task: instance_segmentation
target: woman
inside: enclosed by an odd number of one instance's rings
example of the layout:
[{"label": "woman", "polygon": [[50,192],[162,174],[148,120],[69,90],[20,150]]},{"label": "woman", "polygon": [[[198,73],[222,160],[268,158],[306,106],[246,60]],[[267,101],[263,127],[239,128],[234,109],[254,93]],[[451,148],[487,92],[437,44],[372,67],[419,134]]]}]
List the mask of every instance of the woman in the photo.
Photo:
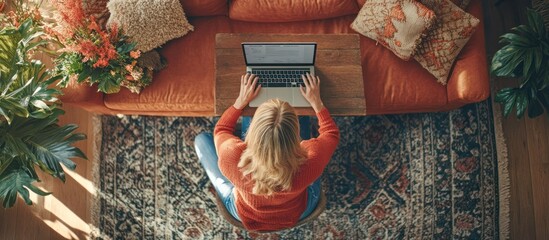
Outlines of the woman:
[{"label": "woman", "polygon": [[233,106],[226,110],[217,123],[214,131],[215,149],[211,135],[203,133],[196,137],[195,146],[200,160],[221,199],[229,212],[249,230],[259,231],[266,230],[277,230],[292,227],[301,219],[305,218],[315,209],[319,199],[321,174],[328,163],[339,142],[339,130],[320,99],[320,78],[311,75],[303,76],[305,87],[301,87],[301,92],[315,111],[319,121],[319,137],[308,140],[300,140],[298,118],[293,108],[286,102],[277,99],[268,101],[257,108],[244,141],[233,134],[237,120],[248,103],[258,95],[261,86],[256,87],[258,78],[252,74],[247,74],[241,77],[240,93]]}]

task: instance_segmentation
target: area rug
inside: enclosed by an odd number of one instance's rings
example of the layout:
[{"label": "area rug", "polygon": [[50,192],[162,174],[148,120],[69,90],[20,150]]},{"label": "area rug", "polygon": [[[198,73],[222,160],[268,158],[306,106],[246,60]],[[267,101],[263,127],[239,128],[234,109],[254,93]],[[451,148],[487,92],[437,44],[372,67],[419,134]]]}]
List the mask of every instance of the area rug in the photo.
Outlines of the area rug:
[{"label": "area rug", "polygon": [[[333,117],[341,130],[341,141],[331,161],[322,175],[322,185],[327,197],[326,210],[317,220],[297,228],[269,234],[254,234],[232,226],[220,216],[216,207],[213,190],[204,171],[198,161],[194,148],[194,137],[200,132],[213,130],[216,118],[156,117],[132,116],[101,116],[102,131],[97,185],[100,191],[96,212],[95,235],[105,239],[359,239],[507,239],[505,230],[500,233],[500,210],[501,184],[498,178],[498,161],[491,103],[486,101],[469,105],[450,112],[356,117]],[[499,164],[507,165],[501,159]]]}]

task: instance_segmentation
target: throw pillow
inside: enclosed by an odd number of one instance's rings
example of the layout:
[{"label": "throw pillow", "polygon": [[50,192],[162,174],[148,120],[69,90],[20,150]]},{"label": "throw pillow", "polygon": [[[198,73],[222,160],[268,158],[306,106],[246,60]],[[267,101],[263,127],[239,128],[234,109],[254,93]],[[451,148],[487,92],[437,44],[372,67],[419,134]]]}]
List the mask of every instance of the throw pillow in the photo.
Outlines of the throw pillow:
[{"label": "throw pillow", "polygon": [[359,33],[376,41],[389,49],[399,57],[405,60],[409,60],[419,43],[421,42],[422,36],[435,20],[435,16],[434,12],[415,0],[369,0],[364,4],[356,18],[350,27]]},{"label": "throw pillow", "polygon": [[449,74],[454,61],[460,52],[474,32],[480,20],[465,12],[448,0],[419,0],[426,6],[433,10],[437,17],[434,26],[421,43],[413,57],[438,80],[441,84],[446,85]]},{"label": "throw pillow", "polygon": [[137,43],[137,49],[146,52],[160,46],[170,40],[176,38],[183,36],[193,29],[193,26],[188,23],[179,0],[164,0],[160,1],[154,0],[110,0],[107,5],[111,15],[109,19],[109,24],[118,24],[130,38]]}]

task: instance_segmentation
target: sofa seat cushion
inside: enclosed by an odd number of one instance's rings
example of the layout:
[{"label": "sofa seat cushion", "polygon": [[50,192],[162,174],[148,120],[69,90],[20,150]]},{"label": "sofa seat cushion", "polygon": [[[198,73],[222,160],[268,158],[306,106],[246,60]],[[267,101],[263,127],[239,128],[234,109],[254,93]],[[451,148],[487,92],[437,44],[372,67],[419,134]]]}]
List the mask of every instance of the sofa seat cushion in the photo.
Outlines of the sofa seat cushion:
[{"label": "sofa seat cushion", "polygon": [[338,17],[357,13],[359,9],[355,0],[235,0],[230,3],[229,15],[231,19],[236,20],[258,22],[283,22],[302,21],[324,19]]},{"label": "sofa seat cushion", "polygon": [[195,26],[195,31],[181,38],[175,39],[165,44],[161,50],[161,54],[167,59],[168,66],[153,76],[153,82],[139,94],[134,94],[124,89],[116,94],[105,95],[104,101],[106,106],[111,109],[118,110],[161,112],[171,111],[176,112],[214,112],[214,78],[215,74],[214,63],[215,34],[219,32],[225,32],[229,30],[228,18],[223,16],[199,18],[191,19],[191,24]]},{"label": "sofa seat cushion", "polygon": [[368,114],[391,113],[406,109],[410,110],[427,108],[432,109],[438,109],[447,104],[447,92],[446,87],[436,82],[436,80],[428,71],[424,69],[414,60],[404,61],[387,49],[380,45],[376,45],[375,41],[365,37],[361,37],[361,52],[366,103]]}]

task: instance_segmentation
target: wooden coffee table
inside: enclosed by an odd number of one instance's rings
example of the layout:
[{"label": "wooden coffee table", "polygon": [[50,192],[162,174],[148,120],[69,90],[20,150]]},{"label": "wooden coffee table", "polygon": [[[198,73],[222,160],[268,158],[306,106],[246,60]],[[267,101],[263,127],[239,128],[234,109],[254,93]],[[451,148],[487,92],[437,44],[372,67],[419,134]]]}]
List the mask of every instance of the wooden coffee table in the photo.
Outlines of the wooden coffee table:
[{"label": "wooden coffee table", "polygon": [[[317,47],[315,71],[321,80],[321,99],[332,115],[343,115],[347,116],[366,115],[366,110],[360,52],[359,36],[354,34],[242,34],[218,33],[216,37],[216,73],[215,96],[215,114],[220,115],[233,104],[239,93],[240,76],[245,73],[246,68],[241,45],[242,42],[317,42]],[[314,110],[310,108],[296,108],[297,115],[315,115]],[[246,107],[242,115],[253,115],[256,108]]]}]

